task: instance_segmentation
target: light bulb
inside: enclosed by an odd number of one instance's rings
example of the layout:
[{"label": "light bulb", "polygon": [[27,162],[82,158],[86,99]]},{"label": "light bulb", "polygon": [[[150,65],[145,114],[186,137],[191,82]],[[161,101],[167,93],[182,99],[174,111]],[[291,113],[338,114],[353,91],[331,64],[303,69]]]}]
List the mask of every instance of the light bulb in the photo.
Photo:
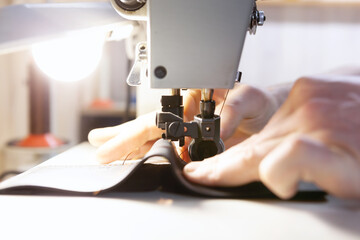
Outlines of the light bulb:
[{"label": "light bulb", "polygon": [[84,33],[80,34],[74,34],[61,39],[57,39],[32,45],[32,52],[35,62],[42,71],[51,78],[60,81],[77,81],[85,78],[94,72],[100,61],[102,54],[104,39],[100,34],[93,34]]}]

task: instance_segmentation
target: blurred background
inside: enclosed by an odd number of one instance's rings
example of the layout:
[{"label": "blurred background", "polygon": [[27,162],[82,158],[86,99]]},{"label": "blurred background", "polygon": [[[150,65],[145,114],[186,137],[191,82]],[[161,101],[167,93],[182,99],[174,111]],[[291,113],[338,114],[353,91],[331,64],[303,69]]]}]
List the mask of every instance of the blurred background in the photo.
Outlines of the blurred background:
[{"label": "blurred background", "polygon": [[[127,87],[126,78],[132,63],[126,52],[126,40],[105,43],[103,48],[100,62],[92,73],[78,81],[70,82],[63,82],[48,78],[49,89],[50,117],[50,131],[56,137],[64,140],[64,145],[55,151],[46,153],[27,149],[20,152],[11,145],[12,141],[22,139],[29,135],[30,116],[29,109],[29,80],[32,75],[30,69],[34,69],[43,77],[36,65],[30,48],[10,53],[0,55],[0,172],[13,170],[22,171],[52,155],[56,154],[71,146],[86,140],[87,133],[91,128],[115,125],[132,119],[137,115],[143,114],[160,108],[160,95],[162,91],[148,89],[146,85],[139,88]],[[284,0],[282,1],[259,1],[258,8],[265,11],[267,18],[265,25],[259,28],[255,36],[247,36],[239,69],[243,74],[242,83],[263,87],[284,82],[294,81],[301,76],[319,73],[344,66],[360,66],[360,4],[359,0],[347,1]],[[82,1],[61,0],[57,1],[33,0],[1,0],[0,8],[12,5],[30,3],[91,2],[91,0]]]}]

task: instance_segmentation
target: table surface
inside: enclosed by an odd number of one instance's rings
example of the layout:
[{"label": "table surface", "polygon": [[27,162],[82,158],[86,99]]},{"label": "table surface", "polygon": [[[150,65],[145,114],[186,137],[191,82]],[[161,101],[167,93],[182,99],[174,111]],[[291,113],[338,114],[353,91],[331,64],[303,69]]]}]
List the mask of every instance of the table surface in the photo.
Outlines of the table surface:
[{"label": "table surface", "polygon": [[325,202],[306,202],[271,200],[211,199],[173,194],[156,191],[140,193],[108,193],[104,195],[89,197],[61,196],[52,196],[0,195],[0,239],[183,239],[328,239],[360,239],[360,201],[341,200],[328,195]]}]

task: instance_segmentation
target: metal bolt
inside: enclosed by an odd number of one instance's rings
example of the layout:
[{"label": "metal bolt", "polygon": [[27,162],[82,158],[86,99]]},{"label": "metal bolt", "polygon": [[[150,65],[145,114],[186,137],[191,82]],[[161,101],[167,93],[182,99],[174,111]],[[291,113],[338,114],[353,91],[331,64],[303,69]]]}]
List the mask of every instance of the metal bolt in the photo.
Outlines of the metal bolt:
[{"label": "metal bolt", "polygon": [[135,11],[139,9],[145,5],[146,1],[147,0],[115,0],[115,3],[121,8],[128,11]]},{"label": "metal bolt", "polygon": [[257,20],[257,25],[259,26],[263,26],[264,22],[266,21],[266,17],[264,11],[258,11]]},{"label": "metal bolt", "polygon": [[209,131],[210,133],[211,129],[210,127],[206,127],[205,129],[208,133]]},{"label": "metal bolt", "polygon": [[154,73],[156,77],[160,79],[164,78],[167,74],[167,72],[166,68],[162,66],[159,66],[155,68]]},{"label": "metal bolt", "polygon": [[138,2],[137,0],[119,0],[122,2],[126,4],[134,4]]}]

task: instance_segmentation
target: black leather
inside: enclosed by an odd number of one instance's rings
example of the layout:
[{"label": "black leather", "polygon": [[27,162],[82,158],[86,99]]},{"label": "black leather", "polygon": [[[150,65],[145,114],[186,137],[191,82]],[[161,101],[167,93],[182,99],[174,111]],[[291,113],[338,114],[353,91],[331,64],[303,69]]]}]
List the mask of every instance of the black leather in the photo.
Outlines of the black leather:
[{"label": "black leather", "polygon": [[[72,166],[60,165],[40,165],[26,172],[1,183],[0,186],[0,194],[32,194],[36,193],[45,194],[49,193],[77,195],[89,195],[114,191],[120,192],[143,191],[149,191],[156,190],[209,197],[226,198],[276,198],[261,182],[256,182],[239,187],[229,188],[224,188],[208,187],[196,184],[189,181],[183,176],[182,171],[186,163],[180,158],[171,142],[162,139],[157,141],[151,149],[142,160],[124,165],[120,164],[114,165],[76,165]],[[294,197],[297,199],[319,199],[324,197],[324,192],[312,187],[307,186],[306,189],[300,189],[299,193]],[[169,162],[169,164],[153,164],[146,161],[154,157],[165,157]]]}]

